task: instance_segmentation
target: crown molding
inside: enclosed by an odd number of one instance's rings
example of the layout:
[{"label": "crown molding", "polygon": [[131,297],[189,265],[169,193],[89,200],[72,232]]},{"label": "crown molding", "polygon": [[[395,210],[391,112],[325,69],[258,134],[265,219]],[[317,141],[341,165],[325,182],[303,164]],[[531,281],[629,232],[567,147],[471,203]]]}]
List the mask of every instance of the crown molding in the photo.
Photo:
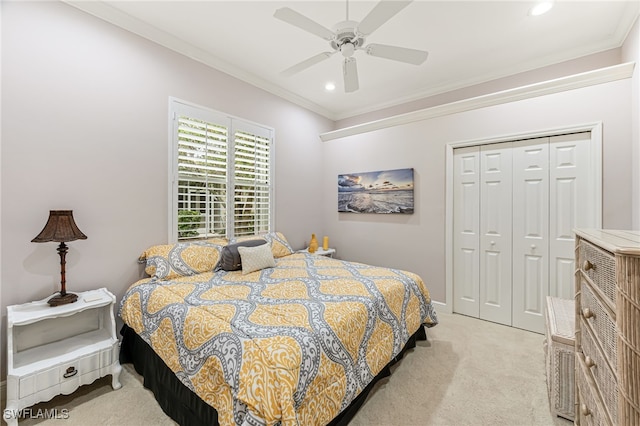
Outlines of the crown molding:
[{"label": "crown molding", "polygon": [[334,121],[336,120],[336,115],[332,112],[321,106],[241,69],[183,40],[127,14],[102,1],[94,0],[90,1],[76,0],[61,0],[62,2],[100,19],[153,42],[180,54],[263,90],[277,96]]},{"label": "crown molding", "polygon": [[366,123],[356,125],[320,134],[320,139],[325,142],[332,140],[418,121],[506,103],[557,93],[632,77],[635,62],[629,62],[621,64],[529,85],[462,100],[398,115]]}]

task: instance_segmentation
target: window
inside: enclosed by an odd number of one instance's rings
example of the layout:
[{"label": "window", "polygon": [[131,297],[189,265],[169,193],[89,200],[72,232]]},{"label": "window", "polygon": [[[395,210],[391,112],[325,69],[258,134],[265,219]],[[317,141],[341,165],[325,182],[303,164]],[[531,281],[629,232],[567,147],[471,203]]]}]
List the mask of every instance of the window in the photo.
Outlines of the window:
[{"label": "window", "polygon": [[170,154],[171,165],[170,182],[170,234],[171,241],[249,235],[270,231],[273,217],[272,163],[273,155],[273,129],[176,100],[171,101],[172,132]]}]

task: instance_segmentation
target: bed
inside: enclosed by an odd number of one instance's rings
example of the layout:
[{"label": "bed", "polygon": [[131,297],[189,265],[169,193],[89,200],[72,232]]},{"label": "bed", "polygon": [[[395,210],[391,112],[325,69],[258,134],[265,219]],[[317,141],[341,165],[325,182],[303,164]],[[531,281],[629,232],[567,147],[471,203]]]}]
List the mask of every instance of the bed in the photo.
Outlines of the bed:
[{"label": "bed", "polygon": [[162,409],[180,425],[311,425],[346,424],[363,402],[374,383],[389,373],[389,366],[398,361],[417,340],[426,339],[425,327],[434,327],[438,320],[427,289],[420,277],[410,272],[373,266],[294,251],[281,233],[275,232],[231,241],[220,239],[151,247],[140,256],[149,277],[132,284],[120,303],[119,316],[123,319],[121,363],[131,362],[144,379],[144,385],[152,390]]}]

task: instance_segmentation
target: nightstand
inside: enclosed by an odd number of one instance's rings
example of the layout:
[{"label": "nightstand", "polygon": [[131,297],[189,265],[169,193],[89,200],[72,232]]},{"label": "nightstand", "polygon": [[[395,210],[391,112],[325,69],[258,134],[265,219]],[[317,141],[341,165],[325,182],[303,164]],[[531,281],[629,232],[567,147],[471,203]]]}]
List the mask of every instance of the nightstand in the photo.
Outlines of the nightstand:
[{"label": "nightstand", "polygon": [[[327,248],[329,249],[325,250],[321,247],[320,247],[312,254],[323,256],[332,257],[336,253],[336,249],[332,248]],[[299,252],[304,253],[309,253],[308,248],[303,250],[299,250]]]},{"label": "nightstand", "polygon": [[119,346],[116,335],[114,314],[115,296],[106,289],[101,289],[77,293],[79,299],[73,303],[53,307],[46,304],[49,299],[7,307],[7,352],[8,371],[6,388],[7,396],[6,406],[3,416],[8,425],[16,425],[23,409],[43,401],[47,401],[59,394],[70,394],[82,385],[91,383],[102,376],[112,375],[112,389],[120,389],[119,375],[122,370],[118,360]]}]

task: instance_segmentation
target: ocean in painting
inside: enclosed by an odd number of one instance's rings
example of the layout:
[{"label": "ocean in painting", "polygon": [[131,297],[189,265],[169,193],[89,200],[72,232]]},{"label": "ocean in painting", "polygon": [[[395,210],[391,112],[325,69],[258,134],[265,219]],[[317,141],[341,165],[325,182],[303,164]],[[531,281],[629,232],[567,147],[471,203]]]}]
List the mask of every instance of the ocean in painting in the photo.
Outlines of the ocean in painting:
[{"label": "ocean in painting", "polygon": [[382,192],[344,192],[338,194],[338,212],[371,213],[405,213],[409,214],[413,213],[414,197],[413,190],[394,190]]},{"label": "ocean in painting", "polygon": [[344,212],[389,214],[394,213],[412,214],[414,210],[413,169],[400,169],[394,170],[338,175],[338,212]]}]

